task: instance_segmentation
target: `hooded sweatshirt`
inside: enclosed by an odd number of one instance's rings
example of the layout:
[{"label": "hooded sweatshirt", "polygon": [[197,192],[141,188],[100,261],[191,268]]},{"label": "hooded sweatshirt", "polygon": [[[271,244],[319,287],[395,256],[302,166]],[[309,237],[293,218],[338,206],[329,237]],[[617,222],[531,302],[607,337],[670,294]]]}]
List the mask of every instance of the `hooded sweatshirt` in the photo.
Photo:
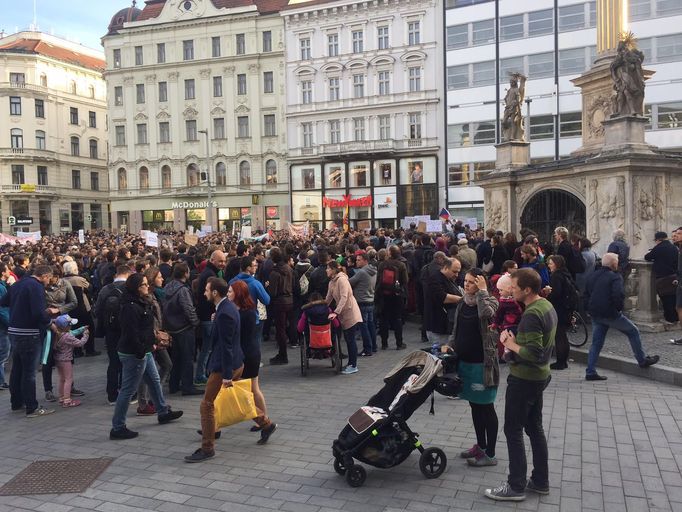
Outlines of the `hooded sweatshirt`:
[{"label": "hooded sweatshirt", "polygon": [[349,280],[352,288],[354,296],[359,304],[370,303],[374,303],[374,294],[376,285],[377,273],[377,269],[371,265],[368,264],[361,268],[358,268],[353,276]]}]

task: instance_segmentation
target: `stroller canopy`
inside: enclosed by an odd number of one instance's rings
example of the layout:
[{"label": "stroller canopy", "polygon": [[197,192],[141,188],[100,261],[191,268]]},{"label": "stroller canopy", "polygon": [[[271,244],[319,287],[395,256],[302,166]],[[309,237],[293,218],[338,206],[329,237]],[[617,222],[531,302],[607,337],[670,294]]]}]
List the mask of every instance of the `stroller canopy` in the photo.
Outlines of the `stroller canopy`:
[{"label": "stroller canopy", "polygon": [[433,378],[443,375],[443,366],[442,361],[435,356],[425,351],[418,350],[406,355],[384,378],[384,382],[387,382],[402,370],[406,368],[419,366],[423,368],[419,375],[406,387],[406,391],[411,394],[415,394],[421,391]]}]

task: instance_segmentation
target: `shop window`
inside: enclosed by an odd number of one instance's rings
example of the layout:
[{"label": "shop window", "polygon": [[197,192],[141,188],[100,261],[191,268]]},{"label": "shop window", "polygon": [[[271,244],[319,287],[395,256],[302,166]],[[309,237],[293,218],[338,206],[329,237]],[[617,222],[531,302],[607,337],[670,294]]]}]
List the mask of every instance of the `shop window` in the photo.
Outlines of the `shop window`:
[{"label": "shop window", "polygon": [[336,189],[345,188],[345,168],[344,164],[338,163],[334,163],[330,164],[325,164],[325,177],[326,187],[332,189]]},{"label": "shop window", "polygon": [[350,164],[350,187],[364,187],[369,186],[369,162],[355,162]]},{"label": "shop window", "polygon": [[396,181],[396,168],[394,160],[386,160],[382,161],[374,161],[374,182],[375,186],[382,185],[394,185]]},{"label": "shop window", "polygon": [[424,183],[436,183],[436,161],[435,157],[422,157],[424,158],[404,159],[400,160],[400,183],[403,185],[416,185]]}]

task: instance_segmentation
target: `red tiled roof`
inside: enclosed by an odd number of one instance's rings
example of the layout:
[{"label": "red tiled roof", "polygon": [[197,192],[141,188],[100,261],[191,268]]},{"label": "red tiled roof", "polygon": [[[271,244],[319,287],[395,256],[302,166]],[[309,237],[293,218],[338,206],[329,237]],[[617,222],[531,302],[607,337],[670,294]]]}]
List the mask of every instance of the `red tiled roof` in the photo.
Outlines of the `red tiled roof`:
[{"label": "red tiled roof", "polygon": [[10,52],[38,54],[75,65],[97,71],[104,71],[105,67],[105,61],[101,59],[87,55],[65,48],[53,45],[38,39],[28,39],[22,38],[0,47],[0,52]]},{"label": "red tiled roof", "polygon": [[158,17],[162,10],[165,4],[165,0],[147,0],[146,4],[142,11],[136,19],[136,21],[140,21]]},{"label": "red tiled roof", "polygon": [[[256,5],[260,14],[266,14],[278,12],[288,5],[288,0],[211,0],[216,8],[227,8],[242,7]],[[147,0],[146,4],[141,13],[135,20],[140,21],[158,17],[164,7],[166,0]]]},{"label": "red tiled roof", "polygon": [[311,0],[306,2],[289,5],[287,5],[280,10],[290,10],[299,8],[319,5],[333,2],[334,0]]}]

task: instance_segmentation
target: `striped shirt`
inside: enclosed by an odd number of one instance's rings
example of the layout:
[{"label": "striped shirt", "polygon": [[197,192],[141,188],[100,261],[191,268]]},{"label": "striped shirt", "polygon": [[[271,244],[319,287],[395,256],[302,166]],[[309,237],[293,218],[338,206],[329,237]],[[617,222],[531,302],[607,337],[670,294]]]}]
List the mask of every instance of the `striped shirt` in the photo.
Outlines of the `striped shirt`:
[{"label": "striped shirt", "polygon": [[521,348],[510,363],[510,374],[518,378],[533,381],[542,381],[547,379],[550,374],[549,362],[555,342],[555,336],[557,325],[557,316],[553,306],[548,300],[541,298],[526,307],[519,324],[516,339]]}]

